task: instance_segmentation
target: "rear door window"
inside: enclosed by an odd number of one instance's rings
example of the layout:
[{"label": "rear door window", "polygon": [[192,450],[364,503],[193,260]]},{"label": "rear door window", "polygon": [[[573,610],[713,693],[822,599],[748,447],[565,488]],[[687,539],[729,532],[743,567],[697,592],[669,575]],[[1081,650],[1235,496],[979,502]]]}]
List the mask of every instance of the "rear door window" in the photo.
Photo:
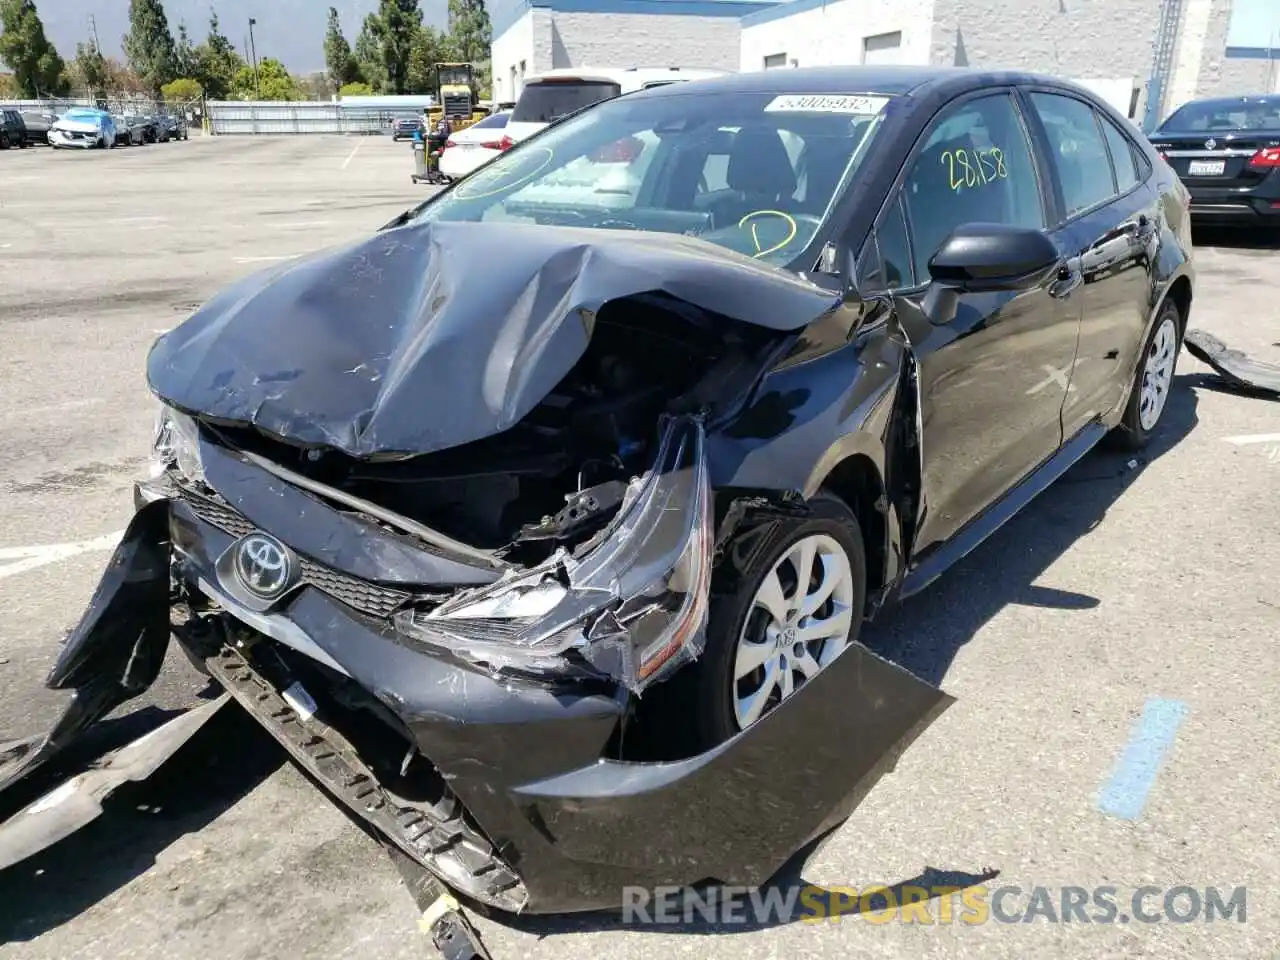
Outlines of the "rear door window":
[{"label": "rear door window", "polygon": [[549,123],[601,100],[609,99],[621,95],[620,84],[605,81],[565,80],[550,80],[526,84],[510,117],[512,123]]},{"label": "rear door window", "polygon": [[1136,155],[1129,139],[1107,118],[1099,115],[1099,117],[1111,156],[1116,178],[1118,193],[1125,193],[1138,183],[1140,178]]},{"label": "rear door window", "polygon": [[1061,95],[1036,92],[1029,95],[1033,106],[1043,124],[1062,186],[1067,218],[1072,217],[1114,196],[1116,191],[1106,144],[1093,108],[1081,100]]}]

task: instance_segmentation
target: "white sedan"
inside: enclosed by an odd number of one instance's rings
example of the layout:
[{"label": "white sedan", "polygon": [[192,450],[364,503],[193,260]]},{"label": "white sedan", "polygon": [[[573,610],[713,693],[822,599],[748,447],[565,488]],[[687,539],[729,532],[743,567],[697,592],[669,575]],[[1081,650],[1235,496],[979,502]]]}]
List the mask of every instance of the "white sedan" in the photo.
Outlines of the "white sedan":
[{"label": "white sedan", "polygon": [[451,135],[447,141],[440,157],[440,171],[446,178],[455,179],[463,177],[513,145],[510,138],[505,137],[504,131],[511,112],[502,112],[493,114],[462,130]]}]

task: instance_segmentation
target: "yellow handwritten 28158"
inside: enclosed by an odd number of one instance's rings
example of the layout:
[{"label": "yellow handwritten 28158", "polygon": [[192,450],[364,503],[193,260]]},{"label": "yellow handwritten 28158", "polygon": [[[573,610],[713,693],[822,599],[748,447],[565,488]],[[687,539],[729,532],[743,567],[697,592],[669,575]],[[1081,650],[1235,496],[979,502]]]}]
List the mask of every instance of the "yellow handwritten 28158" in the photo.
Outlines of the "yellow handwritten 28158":
[{"label": "yellow handwritten 28158", "polygon": [[996,146],[991,148],[967,150],[962,148],[943,152],[939,162],[946,168],[949,186],[953,191],[985,185],[995,180],[1005,179],[1009,176],[1002,150]]}]

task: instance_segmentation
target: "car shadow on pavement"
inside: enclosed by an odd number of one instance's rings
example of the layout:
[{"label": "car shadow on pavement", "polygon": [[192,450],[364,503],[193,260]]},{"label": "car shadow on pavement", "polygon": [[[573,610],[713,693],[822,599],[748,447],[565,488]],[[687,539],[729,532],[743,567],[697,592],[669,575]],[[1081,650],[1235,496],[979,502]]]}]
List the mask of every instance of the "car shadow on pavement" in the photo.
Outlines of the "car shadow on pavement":
[{"label": "car shadow on pavement", "polygon": [[[222,709],[149,779],[120,787],[102,803],[103,812],[96,820],[49,848],[0,873],[0,944],[31,940],[86,911],[151,868],[162,851],[184,835],[198,832],[269,776],[284,762],[285,754],[248,714],[239,709]],[[147,728],[152,729],[181,712],[146,708],[121,719],[100,724],[106,731],[93,739],[96,746],[110,749],[133,739]],[[33,785],[56,786],[51,774],[73,770],[67,756],[55,768],[33,777]],[[2,816],[13,813],[8,795]]]}]

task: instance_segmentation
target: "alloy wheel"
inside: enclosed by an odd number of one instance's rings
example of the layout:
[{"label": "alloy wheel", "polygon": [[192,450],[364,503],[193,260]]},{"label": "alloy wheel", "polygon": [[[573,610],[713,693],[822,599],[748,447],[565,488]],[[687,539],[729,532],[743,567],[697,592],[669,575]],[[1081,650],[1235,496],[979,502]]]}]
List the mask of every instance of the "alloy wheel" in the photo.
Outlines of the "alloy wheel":
[{"label": "alloy wheel", "polygon": [[1165,316],[1152,339],[1144,363],[1139,408],[1139,422],[1144,431],[1150,432],[1160,419],[1169,394],[1178,347],[1177,325],[1174,316]]},{"label": "alloy wheel", "polygon": [[789,548],[766,575],[755,594],[738,642],[733,673],[735,719],[739,729],[745,729],[808,682],[846,647],[853,622],[854,581],[849,559],[843,547],[829,535],[819,534],[803,537]]}]

